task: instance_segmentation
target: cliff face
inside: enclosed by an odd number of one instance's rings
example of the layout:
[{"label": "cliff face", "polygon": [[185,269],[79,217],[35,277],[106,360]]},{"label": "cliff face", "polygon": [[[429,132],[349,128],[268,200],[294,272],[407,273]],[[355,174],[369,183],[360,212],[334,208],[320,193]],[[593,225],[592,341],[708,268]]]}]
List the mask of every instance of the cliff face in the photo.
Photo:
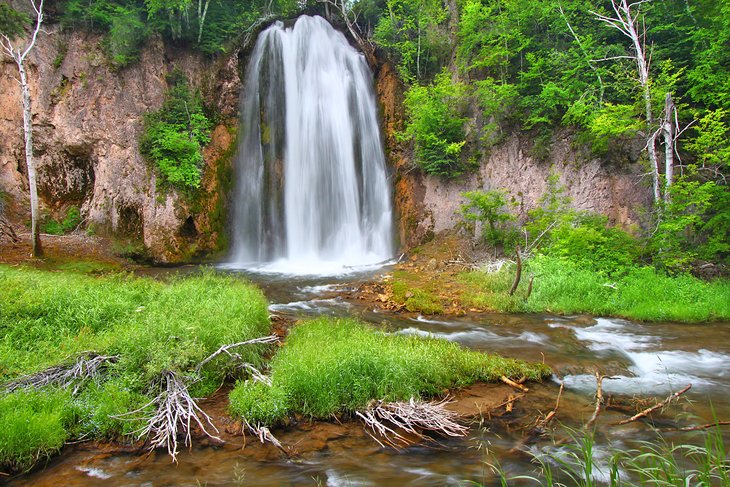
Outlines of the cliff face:
[{"label": "cliff face", "polygon": [[[210,211],[218,205],[215,185],[211,183],[221,171],[217,166],[235,139],[222,127],[215,129],[204,172],[205,195],[193,205],[175,193],[157,188],[157,176],[140,154],[138,144],[144,113],[161,107],[166,89],[166,74],[174,67],[181,69],[225,117],[235,117],[240,84],[237,53],[215,63],[189,52],[167,49],[160,39],[151,39],[137,63],[116,73],[109,68],[100,47],[101,38],[79,32],[63,33],[50,25],[48,35],[42,35],[27,62],[32,92],[35,154],[42,211],[60,216],[71,205],[79,206],[87,225],[101,232],[141,240],[155,261],[166,262],[181,260],[195,253],[214,249],[218,244],[218,229],[211,226]],[[16,81],[17,69],[14,63],[7,61],[0,65],[0,136],[4,140],[0,150],[0,189],[9,195],[20,220],[29,220],[29,210],[19,87]]]},{"label": "cliff face", "polygon": [[642,168],[635,161],[638,150],[626,147],[625,154],[613,157],[611,161],[598,158],[575,146],[573,137],[566,133],[558,133],[546,157],[538,158],[530,154],[532,143],[524,134],[514,134],[481,157],[478,170],[453,180],[426,175],[414,167],[412,151],[396,140],[395,133],[403,128],[405,114],[402,108],[403,88],[392,67],[386,63],[378,67],[376,74],[376,87],[381,104],[387,152],[394,169],[396,214],[401,217],[397,224],[401,243],[404,248],[418,246],[436,233],[452,229],[463,220],[459,215],[460,206],[466,200],[460,194],[466,191],[504,189],[518,205],[514,211],[524,218],[528,210],[535,207],[547,188],[547,179],[551,172],[556,172],[575,208],[606,214],[611,223],[626,226],[639,223],[640,212],[651,205],[651,195],[641,178]]},{"label": "cliff face", "polygon": [[[118,72],[110,70],[101,51],[99,37],[78,32],[62,33],[50,26],[50,35],[43,35],[28,61],[32,89],[35,145],[42,210],[60,217],[72,204],[79,207],[88,227],[119,237],[140,240],[157,262],[179,262],[220,248],[225,242],[227,197],[233,190],[231,163],[235,151],[239,93],[241,89],[241,64],[246,60],[236,52],[215,61],[182,50],[169,48],[159,39],[152,39],[143,51],[140,61]],[[649,192],[641,185],[639,164],[609,162],[577,153],[568,134],[555,141],[547,158],[541,161],[529,154],[530,141],[521,135],[514,135],[482,157],[478,171],[453,181],[423,175],[412,163],[412,151],[394,137],[403,126],[403,88],[395,72],[387,62],[376,67],[376,89],[381,105],[386,149],[393,173],[398,233],[401,246],[408,249],[457,224],[462,191],[505,188],[524,211],[534,206],[545,190],[549,171],[556,170],[575,206],[607,214],[612,222],[625,225],[637,222],[636,210],[649,205]],[[166,74],[176,67],[182,70],[225,121],[213,130],[212,143],[206,148],[201,194],[192,201],[173,192],[157,188],[156,174],[139,153],[138,144],[144,114],[161,106],[166,89]],[[6,60],[0,67],[0,191],[9,195],[17,221],[29,220],[21,110],[16,65]]]}]

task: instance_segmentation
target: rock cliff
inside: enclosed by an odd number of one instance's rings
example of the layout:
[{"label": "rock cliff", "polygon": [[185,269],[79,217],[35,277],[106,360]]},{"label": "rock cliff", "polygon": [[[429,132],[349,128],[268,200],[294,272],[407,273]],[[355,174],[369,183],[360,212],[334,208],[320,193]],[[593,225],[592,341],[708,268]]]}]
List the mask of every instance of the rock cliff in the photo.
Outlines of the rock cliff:
[{"label": "rock cliff", "polygon": [[[215,179],[221,172],[217,166],[235,140],[224,127],[215,128],[204,171],[204,196],[193,204],[174,192],[157,189],[157,176],[141,155],[138,146],[144,114],[161,106],[166,89],[166,74],[175,67],[183,71],[195,86],[201,88],[206,99],[234,127],[240,83],[237,52],[215,62],[181,49],[170,49],[158,38],[151,39],[142,52],[140,61],[117,72],[109,66],[101,50],[101,37],[80,32],[61,32],[57,26],[49,26],[27,61],[32,93],[35,152],[42,211],[60,216],[70,205],[78,206],[87,226],[99,232],[141,241],[156,261],[171,262],[187,259],[195,253],[213,250],[218,246],[219,232],[209,214],[218,206]],[[0,190],[7,194],[20,220],[29,220],[22,125],[16,65],[6,59],[0,66],[0,136],[3,140],[0,156]]]}]

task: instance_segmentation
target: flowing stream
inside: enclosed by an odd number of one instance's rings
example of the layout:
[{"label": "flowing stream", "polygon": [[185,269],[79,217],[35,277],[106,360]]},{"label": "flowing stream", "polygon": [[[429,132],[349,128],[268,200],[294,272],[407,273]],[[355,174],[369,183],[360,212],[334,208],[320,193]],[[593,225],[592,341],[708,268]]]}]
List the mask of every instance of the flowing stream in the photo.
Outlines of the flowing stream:
[{"label": "flowing stream", "polygon": [[[322,315],[359,317],[395,333],[433,335],[456,341],[470,348],[533,361],[545,360],[554,370],[556,376],[545,384],[532,385],[527,397],[516,404],[516,415],[522,407],[532,417],[552,409],[560,380],[567,386],[556,418],[559,424],[580,429],[592,413],[595,388],[594,368],[615,378],[604,382],[606,392],[628,400],[635,395],[660,398],[691,383],[693,387],[680,404],[672,407],[673,416],[683,416],[687,424],[705,424],[714,418],[730,419],[730,323],[688,325],[667,323],[642,324],[618,319],[540,315],[478,314],[458,318],[428,317],[387,313],[342,297],[355,286],[352,275],[346,278],[248,274],[267,292],[272,313],[298,319]],[[499,485],[488,465],[498,462],[508,475],[534,474],[535,466],[528,456],[511,450],[522,441],[524,430],[505,422],[490,421],[488,415],[482,424],[474,424],[468,437],[398,451],[380,447],[355,423],[301,423],[274,431],[282,442],[295,447],[301,455],[290,460],[272,447],[261,447],[249,436],[246,448],[200,446],[181,452],[177,466],[162,451],[147,455],[68,448],[44,470],[19,480],[18,485],[51,486],[117,485],[122,486],[215,486],[234,485],[420,486],[467,485],[468,481]],[[638,422],[618,427],[612,424],[627,417],[625,413],[608,410],[600,414],[593,458],[607,475],[606,462],[613,451],[634,448],[642,441],[657,441],[657,434],[648,425]],[[565,448],[544,440],[531,447],[532,453],[560,454]],[[701,442],[702,433],[665,433],[666,441]]]},{"label": "flowing stream", "polygon": [[234,201],[232,267],[305,274],[341,271],[344,266],[361,266],[382,262],[393,255],[391,185],[387,177],[371,73],[363,56],[350,46],[344,36],[322,18],[303,16],[289,29],[279,22],[262,32],[251,55],[242,102],[242,128],[237,165],[237,187]]}]

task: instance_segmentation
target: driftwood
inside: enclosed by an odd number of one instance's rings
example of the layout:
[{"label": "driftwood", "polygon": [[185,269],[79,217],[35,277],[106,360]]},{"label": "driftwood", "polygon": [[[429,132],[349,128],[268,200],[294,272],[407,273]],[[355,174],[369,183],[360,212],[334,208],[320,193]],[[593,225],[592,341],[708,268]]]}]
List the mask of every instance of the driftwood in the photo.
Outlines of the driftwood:
[{"label": "driftwood", "polygon": [[458,414],[445,408],[449,403],[448,398],[436,402],[416,401],[412,397],[410,401],[387,403],[380,401],[372,402],[365,410],[354,413],[364,422],[368,434],[383,447],[387,445],[396,448],[405,447],[420,441],[429,439],[423,431],[432,431],[448,437],[461,437],[467,434],[469,428],[456,422]]},{"label": "driftwood", "polygon": [[602,383],[604,379],[610,378],[599,374],[597,371],[595,375],[597,381],[596,394],[595,396],[596,398],[595,406],[593,414],[589,420],[584,426],[584,430],[587,430],[594,425],[601,410],[603,405],[604,399],[602,387]]},{"label": "driftwood", "polygon": [[543,419],[538,422],[537,427],[542,429],[546,428],[555,416],[559,408],[561,398],[564,388],[564,384],[565,383],[561,382],[554,409],[549,413]]},{"label": "driftwood", "polygon": [[668,404],[673,400],[679,397],[686,392],[691,388],[691,383],[684,388],[677,392],[672,394],[662,401],[651,407],[647,408],[633,416],[627,419],[621,421],[615,424],[620,425],[627,424],[647,416],[654,411],[658,409],[662,408]]},{"label": "driftwood", "polygon": [[[279,341],[278,335],[269,335],[271,336],[261,337],[241,342],[221,346],[218,350],[199,363],[195,370],[198,374],[203,367],[221,354],[226,354],[233,360],[241,360],[240,355],[230,352],[231,349],[246,345],[257,344],[271,344]],[[257,371],[258,375],[263,375],[249,364],[245,364],[246,366]]]},{"label": "driftwood", "polygon": [[0,238],[5,236],[12,242],[17,244],[20,240],[12,226],[2,213],[2,208],[0,205]]},{"label": "driftwood", "polygon": [[500,378],[501,381],[510,386],[523,392],[529,392],[529,389],[525,386],[518,382],[516,382],[503,375]]},{"label": "driftwood", "polygon": [[117,361],[119,357],[100,355],[94,352],[84,352],[77,357],[75,362],[71,364],[54,366],[39,372],[23,376],[7,383],[2,386],[5,392],[11,393],[19,389],[37,389],[49,386],[54,386],[62,388],[67,388],[73,386],[73,395],[77,393],[81,384],[87,380],[98,378],[108,365]]},{"label": "driftwood", "polygon": [[[135,411],[116,416],[119,419],[144,419],[146,424],[135,433],[139,439],[146,438],[149,442],[149,449],[166,448],[173,462],[177,462],[178,446],[178,433],[180,429],[185,433],[184,442],[185,446],[192,446],[191,436],[193,423],[197,424],[204,434],[218,441],[223,441],[207,431],[205,423],[217,433],[217,429],[210,418],[196,403],[189,393],[186,384],[174,371],[164,371],[157,385],[159,392],[153,400]],[[154,411],[150,414],[146,412],[150,406],[154,406]],[[138,414],[144,414],[141,418],[133,416]]]},{"label": "driftwood", "polygon": [[509,295],[512,296],[516,290],[520,282],[522,273],[522,260],[520,254],[520,250],[519,245],[516,249],[516,267],[517,265],[515,277],[513,283],[509,292]]}]

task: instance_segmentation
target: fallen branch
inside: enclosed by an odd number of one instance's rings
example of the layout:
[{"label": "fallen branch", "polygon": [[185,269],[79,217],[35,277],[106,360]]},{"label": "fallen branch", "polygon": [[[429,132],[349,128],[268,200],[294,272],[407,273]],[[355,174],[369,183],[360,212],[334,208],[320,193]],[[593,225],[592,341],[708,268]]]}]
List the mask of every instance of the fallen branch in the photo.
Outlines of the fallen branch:
[{"label": "fallen branch", "polygon": [[561,382],[559,391],[557,396],[555,408],[551,412],[547,414],[545,418],[538,422],[537,427],[542,429],[546,428],[555,416],[558,410],[560,403],[561,398],[564,388],[564,384],[565,383]]},{"label": "fallen branch", "polygon": [[118,360],[118,356],[108,356],[100,355],[94,352],[83,352],[77,358],[75,362],[71,364],[54,366],[39,372],[23,376],[7,383],[2,386],[5,392],[11,393],[19,389],[38,389],[49,386],[54,386],[62,388],[74,387],[72,394],[76,395],[81,384],[87,380],[99,378],[104,368]]},{"label": "fallen branch", "polygon": [[616,425],[622,425],[627,424],[647,416],[654,411],[663,407],[668,404],[673,400],[679,397],[686,392],[691,388],[691,383],[684,388],[676,393],[672,394],[662,401],[651,407],[647,408],[633,416],[629,418],[616,423]]},{"label": "fallen branch", "polygon": [[186,385],[175,372],[167,371],[162,374],[158,384],[160,392],[154,399],[142,407],[134,411],[116,416],[119,419],[141,419],[132,417],[138,413],[142,413],[150,406],[156,407],[151,416],[140,418],[146,420],[146,425],[136,432],[139,439],[146,438],[150,443],[150,450],[161,447],[166,448],[173,462],[177,462],[178,446],[178,431],[181,427],[185,435],[184,442],[185,446],[192,446],[192,440],[191,435],[193,422],[197,424],[205,435],[219,441],[223,441],[207,431],[204,421],[218,434],[218,430],[211,419],[196,403],[194,399],[190,396]]},{"label": "fallen branch", "polygon": [[499,379],[506,384],[523,392],[529,392],[529,389],[525,386],[519,383],[514,381],[503,375]]},{"label": "fallen branch", "polygon": [[256,426],[252,426],[248,421],[244,420],[244,430],[247,429],[253,434],[258,437],[261,443],[264,444],[268,442],[272,444],[286,455],[291,457],[290,453],[281,443],[270,431],[268,427],[258,424]]},{"label": "fallen branch", "polygon": [[717,421],[719,422],[710,423],[702,425],[696,426],[665,430],[668,431],[697,431],[709,429],[714,428],[712,427],[726,426],[730,425],[730,421]]},{"label": "fallen branch", "polygon": [[236,360],[236,359],[240,360],[242,358],[237,354],[230,353],[231,349],[246,345],[257,344],[270,344],[278,342],[279,339],[277,335],[271,335],[269,336],[256,338],[242,342],[231,344],[221,346],[218,350],[199,363],[195,370],[198,374],[202,368],[208,363],[223,353],[227,354],[230,358]]},{"label": "fallen branch", "polygon": [[603,399],[602,382],[605,377],[597,372],[595,374],[597,382],[596,395],[595,394],[596,399],[595,408],[593,414],[589,420],[584,426],[584,430],[588,430],[595,423],[600,412],[602,407],[604,398]]},{"label": "fallen branch", "polygon": [[[423,431],[432,431],[448,437],[462,437],[468,433],[468,428],[456,422],[458,414],[445,408],[449,403],[448,398],[437,402],[416,401],[412,398],[407,402],[403,401],[399,402],[387,403],[376,401],[363,410],[355,413],[373,433],[366,430],[370,436],[382,446],[386,444],[395,448],[405,447],[428,438]],[[416,438],[416,442],[397,431],[398,429]],[[383,440],[385,444],[379,440],[376,434]]]}]

